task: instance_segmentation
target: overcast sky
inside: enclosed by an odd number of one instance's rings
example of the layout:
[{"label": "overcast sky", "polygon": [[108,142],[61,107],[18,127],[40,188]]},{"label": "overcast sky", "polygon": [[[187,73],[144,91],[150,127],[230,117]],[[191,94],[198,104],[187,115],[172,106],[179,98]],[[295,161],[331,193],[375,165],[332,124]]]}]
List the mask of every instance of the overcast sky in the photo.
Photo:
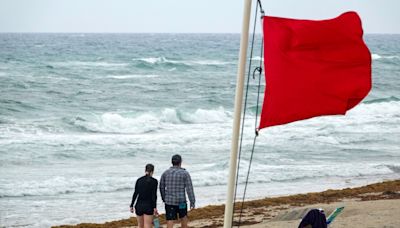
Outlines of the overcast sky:
[{"label": "overcast sky", "polygon": [[[83,33],[97,32],[150,33],[240,33],[243,9],[243,0],[0,0],[0,32],[74,32]],[[400,0],[261,0],[267,14],[275,16],[308,19],[325,19],[334,17],[348,10],[356,11],[361,15],[365,33],[400,33]]]}]

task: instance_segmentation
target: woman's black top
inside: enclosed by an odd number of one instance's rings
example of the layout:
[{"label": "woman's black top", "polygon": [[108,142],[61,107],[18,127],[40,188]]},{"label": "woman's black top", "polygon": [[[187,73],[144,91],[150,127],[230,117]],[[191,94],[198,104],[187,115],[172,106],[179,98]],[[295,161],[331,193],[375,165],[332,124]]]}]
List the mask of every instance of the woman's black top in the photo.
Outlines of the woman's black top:
[{"label": "woman's black top", "polygon": [[152,208],[156,208],[157,195],[157,191],[158,181],[154,178],[150,176],[146,175],[142,177],[141,177],[137,180],[135,185],[135,189],[130,206],[132,208],[137,198],[136,206],[151,206]]}]

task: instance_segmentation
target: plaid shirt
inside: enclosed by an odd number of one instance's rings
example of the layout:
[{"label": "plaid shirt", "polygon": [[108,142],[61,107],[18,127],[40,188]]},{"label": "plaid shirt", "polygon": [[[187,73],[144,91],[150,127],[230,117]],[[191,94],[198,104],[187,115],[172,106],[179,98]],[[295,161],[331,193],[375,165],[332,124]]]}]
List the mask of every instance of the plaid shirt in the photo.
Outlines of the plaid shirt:
[{"label": "plaid shirt", "polygon": [[162,174],[160,181],[160,191],[162,199],[166,204],[171,205],[178,205],[181,203],[186,203],[186,199],[185,188],[190,202],[191,207],[195,207],[195,197],[192,184],[191,178],[189,173],[185,169],[178,167],[174,166],[171,167]]}]

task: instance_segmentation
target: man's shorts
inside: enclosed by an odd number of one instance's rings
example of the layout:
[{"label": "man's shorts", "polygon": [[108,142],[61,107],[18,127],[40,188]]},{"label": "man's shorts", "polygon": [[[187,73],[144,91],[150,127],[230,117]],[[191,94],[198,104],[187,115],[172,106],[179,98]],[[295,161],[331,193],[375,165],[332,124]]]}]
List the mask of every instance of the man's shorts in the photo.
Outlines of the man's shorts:
[{"label": "man's shorts", "polygon": [[145,214],[148,215],[153,215],[154,213],[154,208],[150,205],[136,205],[135,207],[135,211],[136,215],[141,216]]},{"label": "man's shorts", "polygon": [[187,216],[187,205],[185,202],[184,204],[178,205],[171,205],[165,204],[166,218],[166,220],[177,220],[179,214],[179,219],[181,219]]}]

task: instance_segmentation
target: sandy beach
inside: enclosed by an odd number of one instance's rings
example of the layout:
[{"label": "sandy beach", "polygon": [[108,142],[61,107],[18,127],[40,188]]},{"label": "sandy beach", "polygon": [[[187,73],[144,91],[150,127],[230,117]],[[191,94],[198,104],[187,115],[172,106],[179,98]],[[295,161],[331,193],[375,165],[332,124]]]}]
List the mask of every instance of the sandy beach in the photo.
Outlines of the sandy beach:
[{"label": "sandy beach", "polygon": [[[242,227],[255,228],[278,228],[297,227],[303,215],[309,210],[313,208],[323,208],[327,214],[330,214],[335,208],[344,206],[345,210],[334,221],[330,227],[357,227],[361,228],[370,227],[384,227],[388,228],[390,227],[394,228],[400,226],[400,199],[381,200],[361,201],[357,199],[347,199],[342,201],[329,204],[316,204],[299,207],[290,208],[281,212],[273,219],[264,221],[258,224],[249,226],[244,226]],[[259,219],[263,220],[262,214]]]},{"label": "sandy beach", "polygon": [[[321,192],[278,197],[247,201],[244,203],[244,207],[241,226],[250,228],[269,227],[297,227],[302,217],[312,208],[323,208],[328,216],[335,208],[343,206],[345,207],[344,211],[339,215],[330,227],[394,227],[400,227],[400,180],[395,180],[354,188],[349,188],[338,190],[328,190]],[[223,221],[224,205],[212,205],[205,207],[196,209],[189,212],[190,223],[190,227],[203,228],[222,227]],[[89,227],[136,227],[136,219],[133,217],[127,219],[100,224],[84,223],[73,226],[68,225],[58,226],[56,227],[74,227],[78,228]],[[239,217],[239,203],[236,204],[234,224],[237,224]],[[161,216],[161,224],[165,222],[163,214]]]}]

